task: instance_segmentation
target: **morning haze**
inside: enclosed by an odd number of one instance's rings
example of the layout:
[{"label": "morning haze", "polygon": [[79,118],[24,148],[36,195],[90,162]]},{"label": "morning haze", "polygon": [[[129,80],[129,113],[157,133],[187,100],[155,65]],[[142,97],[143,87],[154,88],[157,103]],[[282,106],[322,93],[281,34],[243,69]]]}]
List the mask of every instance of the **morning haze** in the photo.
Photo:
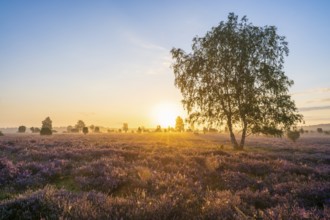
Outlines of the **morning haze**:
[{"label": "morning haze", "polygon": [[[329,46],[328,4],[325,0],[314,4],[307,1],[277,2],[265,2],[255,1],[248,3],[241,1],[227,2],[223,1],[202,3],[185,1],[179,2],[172,1],[164,3],[136,2],[112,2],[100,1],[96,3],[76,2],[7,1],[1,3],[0,71],[1,77],[0,85],[3,91],[0,96],[1,113],[0,120],[0,127],[8,127],[17,126],[22,123],[37,127],[42,118],[48,115],[53,116],[55,126],[65,126],[83,117],[88,123],[96,123],[115,128],[124,121],[129,121],[132,126],[136,127],[142,124],[153,127],[159,123],[153,116],[153,109],[165,102],[176,106],[177,115],[183,115],[183,110],[180,103],[181,95],[174,85],[174,75],[170,67],[172,60],[169,51],[174,47],[180,47],[189,51],[192,37],[203,34],[222,20],[232,11],[241,16],[246,15],[256,25],[275,25],[278,29],[279,34],[284,35],[289,43],[290,53],[285,62],[285,73],[296,82],[290,90],[298,108],[302,108],[306,124],[329,123],[329,71],[327,63],[327,53]],[[304,111],[304,108],[326,106],[324,109]]]}]

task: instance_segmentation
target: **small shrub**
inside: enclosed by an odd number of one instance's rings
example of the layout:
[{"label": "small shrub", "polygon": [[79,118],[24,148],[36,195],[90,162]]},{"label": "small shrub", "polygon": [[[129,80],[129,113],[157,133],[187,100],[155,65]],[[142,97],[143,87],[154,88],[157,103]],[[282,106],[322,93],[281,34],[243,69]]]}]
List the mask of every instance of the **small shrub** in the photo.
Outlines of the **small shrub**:
[{"label": "small shrub", "polygon": [[202,206],[202,213],[206,219],[239,219],[236,212],[235,207],[239,206],[241,202],[240,198],[236,195],[227,190],[223,191],[207,191],[204,200],[205,201],[203,205]]},{"label": "small shrub", "polygon": [[75,181],[78,186],[83,190],[87,191],[91,190],[95,190],[108,193],[114,191],[118,188],[123,184],[124,184],[127,179],[127,173],[124,169],[114,166],[116,164],[111,164],[110,161],[104,160],[99,160],[92,163],[83,166],[75,170]]},{"label": "small shrub", "polygon": [[1,132],[3,131],[0,131],[0,136],[4,136],[5,135]]},{"label": "small shrub", "polygon": [[287,133],[287,137],[292,141],[295,142],[299,139],[300,135],[300,132],[295,130],[291,131],[290,129]]},{"label": "small shrub", "polygon": [[25,133],[26,130],[26,126],[22,126],[24,125],[18,127],[18,132],[21,133]]},{"label": "small shrub", "polygon": [[323,129],[321,128],[317,128],[317,132],[319,133],[323,133]]},{"label": "small shrub", "polygon": [[80,131],[76,128],[73,128],[69,131],[72,133],[78,133]]},{"label": "small shrub", "polygon": [[52,188],[46,188],[33,193],[24,195],[17,199],[7,201],[0,206],[0,219],[60,219],[60,213],[63,212],[59,206],[55,203],[56,199],[56,192],[58,194],[56,190]]},{"label": "small shrub", "polygon": [[128,130],[128,123],[123,123],[123,130],[126,134]]},{"label": "small shrub", "polygon": [[83,133],[86,134],[89,132],[88,127],[83,127]]},{"label": "small shrub", "polygon": [[8,158],[0,158],[0,187],[1,187],[9,183],[15,179],[18,174],[18,170],[16,166],[14,165],[12,161],[7,159]]},{"label": "small shrub", "polygon": [[40,135],[52,135],[52,130],[46,127],[43,127],[40,131]]},{"label": "small shrub", "polygon": [[40,133],[40,129],[36,127],[31,127],[30,129],[32,133]]},{"label": "small shrub", "polygon": [[220,177],[220,181],[218,182],[218,186],[223,189],[235,191],[244,189],[250,187],[256,188],[256,182],[257,184],[256,180],[255,180],[246,174],[244,173],[233,171],[227,171],[226,169],[226,171],[219,173]]}]

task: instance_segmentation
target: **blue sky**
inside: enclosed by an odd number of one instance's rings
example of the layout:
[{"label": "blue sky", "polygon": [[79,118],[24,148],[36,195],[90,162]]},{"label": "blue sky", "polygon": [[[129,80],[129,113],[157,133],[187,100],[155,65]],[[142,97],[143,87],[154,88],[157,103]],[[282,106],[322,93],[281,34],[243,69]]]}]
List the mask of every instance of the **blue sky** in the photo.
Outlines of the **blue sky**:
[{"label": "blue sky", "polygon": [[172,61],[169,52],[172,47],[179,47],[189,52],[192,38],[197,35],[201,36],[222,20],[226,20],[230,11],[240,16],[246,15],[253,24],[261,26],[268,25],[277,25],[279,34],[284,35],[289,43],[290,54],[286,59],[285,66],[286,74],[296,82],[291,89],[293,97],[305,118],[306,124],[330,123],[330,69],[329,65],[330,37],[330,1],[208,1],[72,1],[2,1],[0,4],[0,127],[25,125],[30,126],[38,126],[45,117],[50,116],[55,126],[74,124],[80,118],[88,124],[93,124],[116,127],[127,121],[131,127],[143,125],[154,126],[158,123],[155,111],[161,106],[167,106],[180,115],[184,115],[180,102],[181,96],[178,89],[174,87],[174,77],[170,67]]}]

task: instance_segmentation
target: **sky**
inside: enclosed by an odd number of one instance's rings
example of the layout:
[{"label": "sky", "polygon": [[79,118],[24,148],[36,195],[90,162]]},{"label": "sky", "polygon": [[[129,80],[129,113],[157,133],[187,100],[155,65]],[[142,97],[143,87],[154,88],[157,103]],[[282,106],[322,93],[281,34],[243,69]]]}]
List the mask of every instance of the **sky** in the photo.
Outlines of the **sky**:
[{"label": "sky", "polygon": [[258,26],[275,25],[280,35],[284,35],[289,44],[290,54],[285,60],[285,71],[287,76],[296,83],[289,90],[300,111],[304,116],[306,125],[330,123],[330,1],[323,0],[313,1],[302,0],[280,1],[250,1],[180,0],[154,1],[150,0],[132,1],[78,1],[74,0],[34,1],[0,0],[0,127],[41,126],[41,121],[48,116],[53,120],[53,126],[74,125],[80,118],[87,124],[111,127],[120,127],[126,121],[130,127],[146,126],[153,127],[160,123],[164,108],[170,111],[163,114],[186,116],[181,104],[182,95],[174,85],[174,74],[170,67],[172,62],[170,50],[174,47],[190,52],[193,36],[202,36],[221,21],[226,21],[228,14],[232,12],[241,17],[246,15],[251,23]]}]

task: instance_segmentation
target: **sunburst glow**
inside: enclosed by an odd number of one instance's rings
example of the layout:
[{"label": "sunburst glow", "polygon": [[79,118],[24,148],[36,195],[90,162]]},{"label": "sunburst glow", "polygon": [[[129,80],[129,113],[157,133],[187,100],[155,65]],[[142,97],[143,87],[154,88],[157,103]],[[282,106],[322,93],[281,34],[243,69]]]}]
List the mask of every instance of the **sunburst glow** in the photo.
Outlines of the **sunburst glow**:
[{"label": "sunburst glow", "polygon": [[165,102],[164,102],[156,105],[152,110],[152,115],[154,123],[161,126],[161,127],[165,128],[169,126],[174,127],[175,125],[175,120],[178,115],[179,117],[181,113],[182,115],[182,111],[179,106],[173,103]]}]

